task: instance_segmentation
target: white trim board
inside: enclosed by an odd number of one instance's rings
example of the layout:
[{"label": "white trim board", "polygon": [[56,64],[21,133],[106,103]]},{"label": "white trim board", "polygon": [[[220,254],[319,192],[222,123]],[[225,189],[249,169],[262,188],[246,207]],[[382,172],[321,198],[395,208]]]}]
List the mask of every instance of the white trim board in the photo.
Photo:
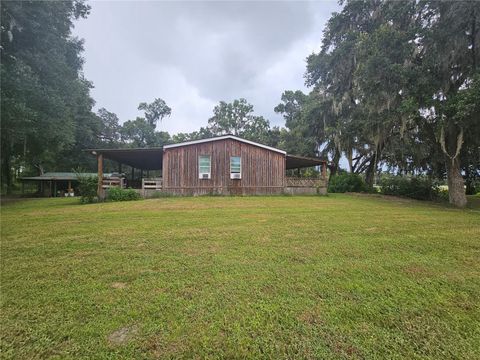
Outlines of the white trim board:
[{"label": "white trim board", "polygon": [[235,140],[252,145],[276,152],[286,155],[285,151],[272,147],[251,141],[232,135],[226,135],[217,137],[191,141],[174,144],[166,145],[163,146],[164,149],[174,148],[179,147],[197,144],[211,142],[220,140],[231,139]]}]

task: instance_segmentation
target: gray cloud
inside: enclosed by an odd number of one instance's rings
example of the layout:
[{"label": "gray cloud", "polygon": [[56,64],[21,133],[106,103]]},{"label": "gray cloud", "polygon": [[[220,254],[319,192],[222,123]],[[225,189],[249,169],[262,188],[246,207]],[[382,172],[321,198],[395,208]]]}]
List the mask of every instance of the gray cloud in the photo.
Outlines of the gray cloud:
[{"label": "gray cloud", "polygon": [[273,111],[273,107],[279,102],[281,93],[286,89],[303,89],[304,58],[320,44],[322,29],[331,12],[338,8],[335,2],[93,2],[91,14],[88,19],[77,22],[74,34],[85,39],[85,77],[94,82],[95,88],[92,92],[98,107],[104,107],[118,114],[122,121],[133,118],[139,114],[136,108],[139,102],[152,100],[156,97],[163,97],[173,109],[172,117],[159,127],[172,132],[195,130],[205,125],[211,114],[213,106],[221,100],[229,101],[239,97],[245,97],[255,106],[256,112],[270,119],[273,124],[280,124],[281,120]]}]

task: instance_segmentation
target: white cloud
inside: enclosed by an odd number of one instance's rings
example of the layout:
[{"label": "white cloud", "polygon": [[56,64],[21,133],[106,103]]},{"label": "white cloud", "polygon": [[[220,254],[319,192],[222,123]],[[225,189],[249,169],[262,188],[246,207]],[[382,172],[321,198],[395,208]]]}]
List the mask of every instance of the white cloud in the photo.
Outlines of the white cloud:
[{"label": "white cloud", "polygon": [[161,96],[173,110],[172,116],[158,127],[171,133],[196,130],[201,126],[205,126],[215,104],[222,100],[229,101],[243,96],[255,106],[256,113],[262,115],[271,120],[272,124],[280,125],[282,120],[272,110],[280,101],[281,92],[288,89],[304,89],[305,58],[320,44],[322,28],[331,11],[339,7],[333,2],[105,2],[92,2],[92,11],[88,19],[79,21],[73,34],[85,39],[85,76],[95,84],[92,95],[97,102],[97,107],[104,107],[116,113],[123,122],[141,114],[136,110],[139,103]]}]

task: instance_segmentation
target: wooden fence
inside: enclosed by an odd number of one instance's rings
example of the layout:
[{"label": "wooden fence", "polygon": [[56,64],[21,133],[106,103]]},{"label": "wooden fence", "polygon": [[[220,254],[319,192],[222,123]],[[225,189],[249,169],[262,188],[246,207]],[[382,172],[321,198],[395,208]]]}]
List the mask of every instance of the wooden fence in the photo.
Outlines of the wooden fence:
[{"label": "wooden fence", "polygon": [[162,178],[154,178],[150,179],[144,178],[142,180],[142,188],[143,190],[147,189],[151,189],[158,190],[162,189],[163,183],[163,182]]},{"label": "wooden fence", "polygon": [[124,188],[125,186],[124,179],[122,178],[103,178],[102,183],[102,187],[103,189],[107,189],[113,187],[119,187]]},{"label": "wooden fence", "polygon": [[320,178],[311,178],[291,177],[286,177],[286,187],[310,187],[314,188],[318,187],[322,187],[326,186],[326,179]]}]

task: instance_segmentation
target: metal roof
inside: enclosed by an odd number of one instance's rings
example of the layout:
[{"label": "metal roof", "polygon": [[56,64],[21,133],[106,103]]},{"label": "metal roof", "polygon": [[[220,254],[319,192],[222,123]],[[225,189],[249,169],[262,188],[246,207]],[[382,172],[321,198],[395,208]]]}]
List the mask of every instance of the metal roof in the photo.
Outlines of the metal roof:
[{"label": "metal roof", "polygon": [[311,167],[321,165],[325,163],[327,163],[327,161],[319,158],[311,157],[298,156],[287,154],[286,157],[286,169],[291,169],[300,168]]},{"label": "metal roof", "polygon": [[173,144],[163,146],[164,150],[165,149],[185,146],[203,143],[216,141],[228,139],[232,139],[241,142],[245,143],[266,149],[272,151],[278,152],[282,154],[286,155],[286,152],[282,150],[262,144],[248,140],[229,134],[230,135],[225,135],[212,138],[203,139]]},{"label": "metal roof", "polygon": [[[21,177],[20,180],[21,180],[30,181],[28,180],[37,181],[43,181],[60,180],[58,181],[67,180],[77,180],[77,173],[71,172],[47,172],[43,174],[38,176],[25,177]],[[84,176],[97,176],[97,173],[80,173]],[[106,176],[110,176],[112,174],[103,174]]]},{"label": "metal roof", "polygon": [[163,148],[157,148],[136,148],[114,149],[90,149],[86,150],[94,155],[101,154],[106,158],[131,166],[138,169],[149,170],[158,170],[162,169],[163,161]]}]

